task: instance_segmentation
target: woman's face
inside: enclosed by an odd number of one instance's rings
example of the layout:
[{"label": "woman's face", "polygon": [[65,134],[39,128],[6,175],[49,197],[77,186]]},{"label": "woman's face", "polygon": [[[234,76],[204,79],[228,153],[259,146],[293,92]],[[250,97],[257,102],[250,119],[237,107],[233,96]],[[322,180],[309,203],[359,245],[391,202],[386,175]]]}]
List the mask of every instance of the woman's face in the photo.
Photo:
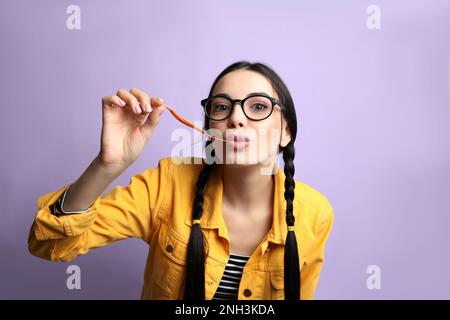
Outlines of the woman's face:
[{"label": "woman's face", "polygon": [[[239,104],[235,103],[232,107],[230,116],[223,120],[218,121],[209,119],[209,132],[216,136],[228,140],[232,140],[232,142],[225,142],[218,140],[213,141],[213,145],[217,159],[219,163],[247,165],[252,164],[259,164],[273,166],[279,146],[285,146],[290,140],[290,133],[286,123],[282,118],[281,109],[279,105],[274,106],[272,114],[265,119],[257,121],[247,118]],[[224,75],[216,85],[211,95],[226,94],[232,99],[243,99],[253,93],[264,93],[274,98],[279,99],[279,98],[268,79],[262,75],[256,72],[247,70],[237,70]],[[234,135],[248,138],[249,142],[235,142]],[[263,108],[262,106],[255,105],[255,110]]]}]

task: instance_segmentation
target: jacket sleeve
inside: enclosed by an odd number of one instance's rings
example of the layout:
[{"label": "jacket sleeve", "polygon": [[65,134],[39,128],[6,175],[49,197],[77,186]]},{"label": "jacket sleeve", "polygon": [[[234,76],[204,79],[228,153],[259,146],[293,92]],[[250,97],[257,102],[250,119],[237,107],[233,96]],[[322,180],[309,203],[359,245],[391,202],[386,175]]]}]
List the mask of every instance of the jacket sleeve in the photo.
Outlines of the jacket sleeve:
[{"label": "jacket sleeve", "polygon": [[325,246],[334,222],[334,210],[330,203],[327,201],[326,205],[322,212],[320,222],[317,226],[315,240],[309,253],[306,258],[306,265],[302,268],[301,275],[301,289],[300,298],[303,300],[313,300],[318,283],[324,260],[324,256]]},{"label": "jacket sleeve", "polygon": [[163,208],[165,199],[168,195],[168,187],[171,173],[170,158],[165,158],[160,160],[156,168],[150,168],[143,172],[131,177],[129,185],[125,186],[115,186],[105,195],[98,198],[87,212],[77,214],[55,215],[53,210],[56,202],[71,184],[67,184],[58,190],[40,196],[37,201],[37,210],[29,232],[28,243],[28,249],[32,255],[51,261],[70,261],[79,255],[85,254],[91,250],[107,245],[120,240],[132,237],[139,238],[150,244],[153,233],[157,223],[156,219],[159,213]]}]

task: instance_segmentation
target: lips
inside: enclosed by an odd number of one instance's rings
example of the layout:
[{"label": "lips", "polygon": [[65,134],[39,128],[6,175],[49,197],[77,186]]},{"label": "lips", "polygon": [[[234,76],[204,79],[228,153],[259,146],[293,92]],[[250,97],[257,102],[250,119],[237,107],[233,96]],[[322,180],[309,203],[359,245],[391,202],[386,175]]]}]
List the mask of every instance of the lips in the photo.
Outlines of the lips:
[{"label": "lips", "polygon": [[243,135],[232,135],[229,139],[231,140],[231,144],[232,148],[235,152],[246,150],[250,143],[250,139],[247,137]]},{"label": "lips", "polygon": [[232,136],[232,140],[236,142],[247,142],[251,140],[248,137],[244,136]]}]

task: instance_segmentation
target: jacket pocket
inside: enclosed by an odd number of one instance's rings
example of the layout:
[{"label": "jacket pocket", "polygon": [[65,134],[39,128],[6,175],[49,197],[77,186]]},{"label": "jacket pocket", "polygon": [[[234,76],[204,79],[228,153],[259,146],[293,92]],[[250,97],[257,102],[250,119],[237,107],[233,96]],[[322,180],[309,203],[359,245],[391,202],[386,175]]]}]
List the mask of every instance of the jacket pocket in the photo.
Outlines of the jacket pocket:
[{"label": "jacket pocket", "polygon": [[274,270],[270,271],[271,292],[271,300],[284,300],[284,270],[282,270],[272,271]]},{"label": "jacket pocket", "polygon": [[[276,270],[271,270],[270,272],[271,294],[271,299],[274,300],[283,300],[285,299],[284,290],[284,269],[280,269]],[[300,265],[300,271],[302,270],[305,263],[303,257],[299,259]]]},{"label": "jacket pocket", "polygon": [[162,296],[165,299],[182,299],[182,294],[181,290],[185,277],[187,250],[187,241],[182,239],[171,230],[170,227],[164,224],[161,227],[158,239],[155,258],[155,262],[154,285],[154,289],[159,292],[158,296]]},{"label": "jacket pocket", "polygon": [[187,245],[187,240],[182,239],[174,234],[172,230],[167,229],[164,236],[160,233],[159,240],[159,245],[162,252],[166,258],[170,260],[174,263],[181,266],[186,266],[187,249],[188,243]]}]

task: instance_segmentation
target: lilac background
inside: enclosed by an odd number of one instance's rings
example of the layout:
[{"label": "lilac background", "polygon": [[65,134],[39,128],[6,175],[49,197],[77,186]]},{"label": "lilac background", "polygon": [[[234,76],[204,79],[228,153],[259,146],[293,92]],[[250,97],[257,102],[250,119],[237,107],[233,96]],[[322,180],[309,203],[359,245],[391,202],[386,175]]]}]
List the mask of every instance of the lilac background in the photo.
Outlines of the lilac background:
[{"label": "lilac background", "polygon": [[[326,259],[315,299],[450,299],[449,215],[450,211],[450,138],[449,121],[450,1],[368,1],[356,0],[334,1],[172,1],[4,1],[0,2],[1,68],[1,156],[0,298],[139,299],[147,250],[143,241],[131,239],[100,248],[69,263],[52,263],[31,256],[27,249],[27,236],[36,208],[36,198],[78,178],[98,152],[101,126],[101,97],[113,94],[119,88],[139,87],[153,95],[162,97],[183,115],[193,120],[203,120],[199,100],[205,97],[215,76],[230,63],[242,59],[267,62],[280,74],[290,89],[296,103],[299,129],[296,145],[296,177],[325,194],[335,208],[335,222],[326,250]],[[157,164],[158,159],[169,156],[174,144],[169,135],[181,125],[166,112],[141,158],[110,186],[128,184],[130,176]],[[82,269],[82,289],[69,291],[66,287],[66,266],[77,264]],[[369,290],[366,286],[366,267],[373,264],[381,267],[381,290]],[[68,30],[66,9],[71,3],[81,6],[81,30]],[[381,30],[368,30],[366,9],[371,3],[381,7]]]}]

